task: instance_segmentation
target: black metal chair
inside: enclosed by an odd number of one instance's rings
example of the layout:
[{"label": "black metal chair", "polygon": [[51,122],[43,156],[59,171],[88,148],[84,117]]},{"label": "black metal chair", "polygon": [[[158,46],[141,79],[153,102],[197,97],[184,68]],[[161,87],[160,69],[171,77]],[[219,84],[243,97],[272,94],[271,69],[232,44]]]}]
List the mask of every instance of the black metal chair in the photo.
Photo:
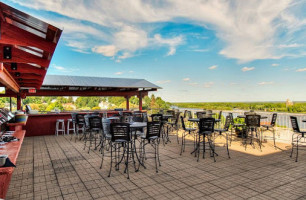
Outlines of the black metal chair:
[{"label": "black metal chair", "polygon": [[[250,115],[246,115],[245,117],[246,129],[246,133],[247,133],[244,138],[245,146],[245,150],[247,146],[247,139],[250,138],[251,140],[250,144],[253,145],[254,145],[253,141],[254,138],[258,138],[257,139],[261,150],[262,144],[262,140],[261,136],[262,136],[260,128],[260,120],[261,116],[256,114],[252,114]],[[250,136],[249,134],[250,132]],[[255,136],[254,134],[255,132]],[[254,147],[256,146],[252,146]]]},{"label": "black metal chair", "polygon": [[[291,116],[290,117],[291,123],[294,133],[292,135],[292,148],[291,152],[290,157],[292,157],[294,148],[295,145],[296,147],[296,162],[298,161],[298,157],[299,145],[303,144],[301,145],[304,147],[306,147],[306,131],[301,131],[299,128],[297,117]],[[303,138],[303,142],[302,140]]]},{"label": "black metal chair", "polygon": [[[111,123],[110,126],[111,139],[110,146],[110,154],[111,161],[109,173],[108,177],[110,177],[113,164],[113,160],[115,160],[115,166],[116,170],[119,170],[119,164],[124,160],[125,165],[125,169],[124,172],[127,173],[127,177],[129,180],[129,167],[128,169],[129,162],[130,152],[132,145],[131,137],[130,132],[130,124],[128,123]],[[103,162],[104,156],[104,151],[102,151],[102,156],[101,167]],[[135,161],[134,163],[135,170],[136,170]],[[121,151],[123,153],[120,155]]]},{"label": "black metal chair", "polygon": [[[144,161],[148,159],[146,158],[150,158],[146,156],[149,152],[146,151],[146,145],[150,144],[151,146],[154,150],[154,156],[156,169],[156,173],[158,173],[158,166],[161,166],[160,162],[159,153],[160,134],[161,128],[161,122],[155,121],[151,122],[148,122],[147,125],[146,131],[147,129],[147,131],[145,135],[141,136],[140,149],[140,159],[141,165],[143,165],[145,167],[144,165]],[[140,166],[140,165],[139,165],[138,170]]]},{"label": "black metal chair", "polygon": [[199,124],[199,130],[197,142],[197,150],[196,148],[197,156],[197,161],[199,161],[199,157],[200,153],[201,143],[203,144],[203,158],[205,158],[206,145],[206,141],[205,138],[207,138],[207,143],[208,143],[211,156],[214,158],[214,162],[216,162],[215,155],[218,155],[215,153],[215,149],[212,137],[213,137],[214,130],[215,120],[214,118],[201,118]]},{"label": "black metal chair", "polygon": [[85,121],[86,133],[87,131],[88,135],[85,139],[84,137],[84,149],[86,148],[87,142],[89,142],[88,151],[89,154],[93,141],[95,145],[95,149],[102,143],[100,142],[98,146],[97,143],[97,137],[100,137],[100,141],[101,141],[101,137],[103,137],[102,130],[103,132],[102,122],[102,118],[96,115],[85,115],[84,117]]},{"label": "black metal chair", "polygon": [[[273,134],[274,147],[276,148],[275,137],[275,128],[274,128],[276,123],[277,117],[277,113],[273,113],[272,117],[271,122],[270,124],[265,124],[261,126],[266,130],[268,130],[272,132]],[[265,132],[261,133],[264,134],[264,133]]]},{"label": "black metal chair", "polygon": [[168,122],[166,123],[170,126],[171,132],[176,132],[177,139],[178,145],[179,143],[179,133],[178,135],[179,127],[179,120],[180,114],[178,111],[176,114],[175,112],[175,117],[173,122]]},{"label": "black metal chair", "polygon": [[84,116],[86,115],[78,113],[76,115],[76,133],[78,136],[79,137],[80,132],[84,135],[79,139],[82,140],[80,139],[85,138],[85,121]]},{"label": "black metal chair", "polygon": [[[230,157],[228,146],[229,142],[228,143],[229,137],[229,130],[231,122],[231,117],[228,115],[226,118],[225,123],[223,129],[218,128],[214,130],[216,131],[214,132],[218,132],[220,136],[224,136],[223,133],[225,133],[226,145],[228,156],[229,159]],[[231,130],[231,137],[232,135],[232,128]]]},{"label": "black metal chair", "polygon": [[180,155],[182,155],[182,152],[185,152],[186,140],[185,138],[187,134],[188,135],[192,136],[193,133],[194,142],[193,145],[195,150],[196,146],[196,138],[197,140],[196,132],[194,132],[198,129],[192,128],[186,128],[184,120],[184,118],[185,117],[181,116],[181,123],[183,131],[182,136],[181,146],[181,150]]}]

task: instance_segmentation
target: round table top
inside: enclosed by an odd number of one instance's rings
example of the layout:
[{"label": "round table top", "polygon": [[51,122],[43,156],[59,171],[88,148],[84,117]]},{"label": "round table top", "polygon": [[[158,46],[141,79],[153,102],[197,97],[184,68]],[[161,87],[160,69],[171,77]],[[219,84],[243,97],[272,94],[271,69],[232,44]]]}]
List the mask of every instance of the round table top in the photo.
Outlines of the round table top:
[{"label": "round table top", "polygon": [[112,120],[119,120],[121,118],[119,117],[110,117],[105,119]]},{"label": "round table top", "polygon": [[199,122],[201,120],[198,118],[191,118],[189,119],[188,120],[188,121],[193,122]]},{"label": "round table top", "polygon": [[[241,118],[246,118],[246,116],[244,115],[239,115],[236,117]],[[265,116],[261,116],[261,119],[267,119],[269,117]]]},{"label": "round table top", "polygon": [[[200,119],[198,118],[191,118],[189,119],[188,120],[188,121],[193,122],[200,122]],[[215,119],[215,122],[219,122],[222,120],[218,119]]]},{"label": "round table top", "polygon": [[146,127],[147,126],[147,122],[133,122],[131,123],[130,124],[130,128],[139,128]]}]

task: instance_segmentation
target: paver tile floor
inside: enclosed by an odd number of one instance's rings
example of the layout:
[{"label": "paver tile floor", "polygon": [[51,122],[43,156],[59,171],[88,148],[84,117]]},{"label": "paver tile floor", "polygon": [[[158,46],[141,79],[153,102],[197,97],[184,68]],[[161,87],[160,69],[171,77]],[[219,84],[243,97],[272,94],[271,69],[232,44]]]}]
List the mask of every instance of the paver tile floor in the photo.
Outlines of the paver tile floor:
[{"label": "paver tile floor", "polygon": [[[145,161],[147,169],[141,167],[139,172],[134,172],[132,162],[130,166],[130,181],[123,172],[123,164],[119,171],[113,170],[110,178],[108,175],[110,159],[105,157],[103,169],[100,169],[101,155],[98,151],[91,151],[83,150],[83,141],[70,141],[70,136],[39,136],[25,138],[10,185],[7,199],[100,199],[306,199],[306,151],[299,151],[299,161],[295,162],[293,158],[289,158],[290,150],[277,151],[273,153],[260,156],[247,153],[249,149],[240,151],[230,150],[231,159],[227,158],[226,148],[217,146],[216,151],[219,155],[216,162],[206,152],[206,157],[198,162],[194,156],[190,154],[192,146],[186,146],[186,151],[180,156],[180,147],[174,136],[167,146],[160,145],[161,166],[156,174],[154,159],[149,159]],[[239,143],[235,142],[233,149],[239,148]],[[260,151],[256,149],[252,151]]]}]

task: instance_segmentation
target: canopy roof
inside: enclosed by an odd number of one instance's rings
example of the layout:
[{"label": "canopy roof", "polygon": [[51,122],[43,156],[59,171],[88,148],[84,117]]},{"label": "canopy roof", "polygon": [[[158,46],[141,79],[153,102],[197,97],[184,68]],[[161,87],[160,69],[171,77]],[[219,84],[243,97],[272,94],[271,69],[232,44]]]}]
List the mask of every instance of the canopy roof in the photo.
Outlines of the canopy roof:
[{"label": "canopy roof", "polygon": [[136,88],[136,89],[140,88],[147,89],[160,89],[160,87],[144,79],[117,78],[95,77],[75,76],[53,75],[47,75],[44,80],[41,90],[54,89],[58,89],[66,87],[83,88],[93,87],[99,89],[97,88],[104,89],[111,88],[132,89]]},{"label": "canopy roof", "polygon": [[62,32],[62,30],[40,20],[5,4],[0,1],[0,49],[4,51],[0,53],[0,62],[1,66],[0,71],[0,86],[4,86],[8,89],[16,93],[18,93],[20,89],[27,88],[34,88],[39,89],[42,84],[54,52]]},{"label": "canopy roof", "polygon": [[160,88],[160,87],[144,79],[117,78],[95,77],[75,76],[53,75],[47,75],[40,89],[35,92],[37,93],[27,93],[26,96],[122,96],[147,95],[149,91],[155,91]]}]

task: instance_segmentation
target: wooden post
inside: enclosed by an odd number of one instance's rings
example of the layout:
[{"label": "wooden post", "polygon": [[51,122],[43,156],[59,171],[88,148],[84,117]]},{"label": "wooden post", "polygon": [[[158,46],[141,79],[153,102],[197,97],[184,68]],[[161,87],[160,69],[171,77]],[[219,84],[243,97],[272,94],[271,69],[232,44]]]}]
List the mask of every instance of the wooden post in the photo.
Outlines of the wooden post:
[{"label": "wooden post", "polygon": [[17,95],[17,110],[21,110],[21,99],[20,95]]},{"label": "wooden post", "polygon": [[10,111],[12,111],[12,98],[10,96]]},{"label": "wooden post", "polygon": [[139,92],[139,111],[142,111],[142,94],[143,93]]},{"label": "wooden post", "polygon": [[126,98],[126,110],[129,110],[129,96],[124,97]]}]

